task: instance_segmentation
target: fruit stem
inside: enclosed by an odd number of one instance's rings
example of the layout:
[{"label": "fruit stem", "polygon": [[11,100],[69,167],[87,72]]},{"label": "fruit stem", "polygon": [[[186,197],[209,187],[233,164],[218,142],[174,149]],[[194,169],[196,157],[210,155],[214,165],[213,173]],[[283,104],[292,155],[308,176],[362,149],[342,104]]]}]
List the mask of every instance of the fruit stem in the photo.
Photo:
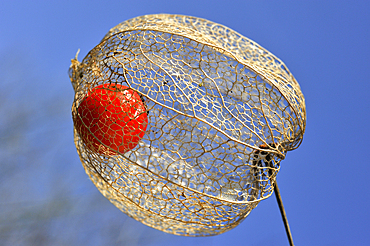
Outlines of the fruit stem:
[{"label": "fruit stem", "polygon": [[276,198],[280,211],[284,224],[286,232],[289,242],[290,246],[294,246],[293,240],[289,225],[288,221],[283,204],[279,189],[276,181],[275,180],[275,185],[274,190]]}]

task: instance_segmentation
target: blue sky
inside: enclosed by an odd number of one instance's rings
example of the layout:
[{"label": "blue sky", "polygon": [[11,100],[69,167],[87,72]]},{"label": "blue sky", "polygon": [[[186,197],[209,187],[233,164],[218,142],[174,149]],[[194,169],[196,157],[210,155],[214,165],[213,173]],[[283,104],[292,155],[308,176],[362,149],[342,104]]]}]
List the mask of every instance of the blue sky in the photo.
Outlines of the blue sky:
[{"label": "blue sky", "polygon": [[[296,245],[370,245],[370,211],[368,207],[370,200],[367,177],[370,172],[370,162],[367,158],[369,138],[370,102],[369,96],[370,38],[370,4],[364,1],[213,1],[62,1],[1,1],[0,16],[0,85],[4,88],[0,93],[0,111],[4,118],[0,119],[1,148],[7,151],[0,151],[0,169],[2,173],[0,187],[1,220],[12,214],[11,218],[20,226],[12,226],[6,244],[41,245],[39,238],[55,244],[64,243],[95,245],[104,245],[103,239],[108,237],[119,245],[220,245],[233,244],[256,245],[289,245],[274,196],[260,203],[243,223],[234,229],[219,236],[200,238],[188,238],[169,235],[145,226],[127,217],[106,200],[87,178],[74,147],[70,109],[73,99],[73,91],[67,73],[70,62],[80,48],[80,60],[99,42],[110,28],[125,20],[144,14],[161,13],[185,14],[205,18],[225,25],[255,41],[283,60],[300,84],[306,100],[307,114],[307,125],[303,143],[298,149],[287,154],[277,178]],[[5,233],[7,226],[0,221],[0,233]],[[32,214],[42,214],[45,226],[37,223],[41,218]],[[26,224],[39,225],[39,230],[27,228]],[[16,237],[25,231],[29,233],[22,240]],[[65,205],[60,207],[49,204],[52,202]],[[107,232],[108,228],[114,228],[117,232]],[[32,237],[33,232],[44,236]],[[13,131],[13,139],[7,135]],[[26,218],[27,223],[22,223],[22,218]]]}]

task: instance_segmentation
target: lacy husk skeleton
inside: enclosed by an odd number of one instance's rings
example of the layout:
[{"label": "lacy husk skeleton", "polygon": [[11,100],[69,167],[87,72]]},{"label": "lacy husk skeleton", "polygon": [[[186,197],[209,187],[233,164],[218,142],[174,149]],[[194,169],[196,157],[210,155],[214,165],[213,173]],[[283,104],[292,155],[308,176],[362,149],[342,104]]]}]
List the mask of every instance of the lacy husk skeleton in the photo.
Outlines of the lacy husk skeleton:
[{"label": "lacy husk skeleton", "polygon": [[101,193],[123,212],[147,225],[166,232],[179,235],[196,236],[216,235],[231,229],[244,220],[260,201],[269,197],[274,189],[275,179],[287,151],[297,148],[301,143],[305,128],[306,115],[304,98],[298,83],[282,61],[253,41],[222,25],[203,19],[188,16],[160,14],[142,16],[128,20],[111,29],[103,39],[80,63],[76,58],[72,60],[70,75],[75,94],[72,110],[74,119],[79,116],[77,110],[84,96],[92,88],[105,83],[117,83],[131,88],[141,96],[145,103],[148,115],[148,127],[145,135],[137,146],[130,151],[108,157],[90,151],[75,129],[75,144],[85,170]]}]

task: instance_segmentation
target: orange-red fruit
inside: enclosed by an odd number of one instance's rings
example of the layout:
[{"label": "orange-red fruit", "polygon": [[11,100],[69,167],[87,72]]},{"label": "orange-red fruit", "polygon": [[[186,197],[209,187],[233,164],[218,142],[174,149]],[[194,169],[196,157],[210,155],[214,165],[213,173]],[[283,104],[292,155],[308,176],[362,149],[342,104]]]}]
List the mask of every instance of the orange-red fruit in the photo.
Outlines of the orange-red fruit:
[{"label": "orange-red fruit", "polygon": [[136,147],[138,143],[144,136],[148,123],[148,119],[145,106],[138,93],[127,87],[117,84],[104,84],[93,88],[83,99],[77,110],[77,114],[74,119],[75,127],[86,147],[95,152],[108,156],[122,154]]}]

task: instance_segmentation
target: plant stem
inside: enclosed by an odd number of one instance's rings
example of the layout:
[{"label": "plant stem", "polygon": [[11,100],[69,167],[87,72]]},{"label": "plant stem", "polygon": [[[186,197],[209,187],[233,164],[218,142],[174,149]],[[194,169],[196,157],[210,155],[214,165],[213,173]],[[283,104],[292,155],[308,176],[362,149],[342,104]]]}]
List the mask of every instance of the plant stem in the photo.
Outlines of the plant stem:
[{"label": "plant stem", "polygon": [[290,246],[294,246],[293,240],[289,225],[288,221],[283,204],[279,189],[276,181],[275,180],[275,185],[274,190],[276,198],[280,211],[284,224],[286,232],[289,242]]}]

